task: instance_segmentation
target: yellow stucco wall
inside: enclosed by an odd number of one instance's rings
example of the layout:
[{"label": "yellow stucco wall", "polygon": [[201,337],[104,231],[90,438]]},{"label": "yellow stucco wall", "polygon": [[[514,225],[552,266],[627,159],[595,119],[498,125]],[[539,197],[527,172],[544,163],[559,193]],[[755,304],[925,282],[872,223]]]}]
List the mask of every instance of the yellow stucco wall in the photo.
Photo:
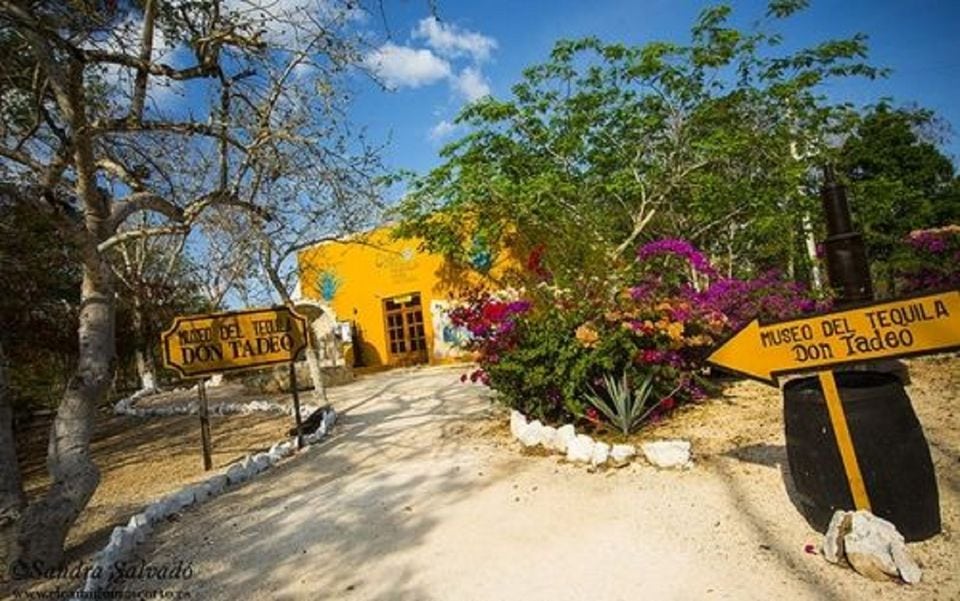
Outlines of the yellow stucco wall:
[{"label": "yellow stucco wall", "polygon": [[[416,239],[392,240],[388,228],[382,228],[361,236],[341,241],[321,243],[298,254],[301,291],[305,297],[328,301],[339,321],[355,321],[360,327],[364,344],[363,359],[367,367],[383,366],[389,362],[383,300],[412,293],[420,293],[427,345],[429,363],[442,363],[465,358],[437,350],[432,302],[453,300],[465,287],[479,283],[476,276],[454,270],[439,256],[420,251],[420,241]],[[328,295],[333,290],[332,298],[324,298],[323,281]]]}]

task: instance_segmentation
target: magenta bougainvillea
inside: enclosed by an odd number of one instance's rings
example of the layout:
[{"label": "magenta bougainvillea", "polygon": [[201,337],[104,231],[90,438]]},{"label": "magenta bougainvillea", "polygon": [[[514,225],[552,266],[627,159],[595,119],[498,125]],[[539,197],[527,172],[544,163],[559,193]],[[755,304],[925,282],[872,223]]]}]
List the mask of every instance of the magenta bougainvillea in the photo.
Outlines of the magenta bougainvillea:
[{"label": "magenta bougainvillea", "polygon": [[[496,293],[475,291],[450,313],[453,323],[471,333],[467,348],[475,352],[479,368],[462,379],[482,382],[494,388],[506,404],[552,423],[577,419],[590,427],[604,428],[604,417],[583,401],[587,392],[602,391],[604,376],[612,375],[637,384],[652,375],[654,384],[649,419],[657,419],[682,403],[701,398],[706,394],[702,374],[705,358],[719,339],[755,318],[782,319],[822,308],[811,299],[806,289],[772,271],[750,280],[721,277],[705,255],[686,240],[670,239],[647,243],[638,249],[632,286],[591,280],[563,289],[548,284],[541,273],[535,273],[536,288]],[[538,260],[528,261],[528,270],[540,267]]]},{"label": "magenta bougainvillea", "polygon": [[904,241],[911,252],[907,264],[900,272],[901,288],[904,292],[915,292],[960,287],[960,225],[949,225],[940,228],[912,231]]}]

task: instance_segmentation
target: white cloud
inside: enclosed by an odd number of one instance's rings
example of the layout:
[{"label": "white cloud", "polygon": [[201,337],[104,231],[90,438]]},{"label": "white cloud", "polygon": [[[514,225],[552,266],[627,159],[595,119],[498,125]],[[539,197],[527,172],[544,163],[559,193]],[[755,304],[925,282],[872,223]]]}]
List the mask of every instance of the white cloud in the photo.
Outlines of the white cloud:
[{"label": "white cloud", "polygon": [[452,80],[452,85],[469,103],[490,94],[490,87],[485,78],[479,69],[468,66],[462,70],[458,76]]},{"label": "white cloud", "polygon": [[431,16],[421,20],[411,34],[415,39],[422,38],[426,40],[427,45],[431,47],[441,55],[450,58],[468,56],[479,62],[487,59],[492,51],[497,48],[496,40],[478,33],[461,29],[455,25],[442,23],[435,17]]},{"label": "white cloud", "polygon": [[364,22],[366,15],[363,9],[326,0],[223,0],[223,11],[252,29],[261,31],[265,40],[271,44],[292,49],[301,47],[317,33],[318,26],[335,31],[343,24],[354,22]]},{"label": "white cloud", "polygon": [[458,126],[446,120],[442,120],[430,129],[428,136],[431,141],[440,141],[450,136],[458,127]]},{"label": "white cloud", "polygon": [[440,58],[428,49],[417,49],[405,46],[399,46],[392,43],[387,43],[365,56],[365,62],[383,81],[390,88],[410,87],[414,88],[432,83],[451,76],[451,69],[448,62]]}]

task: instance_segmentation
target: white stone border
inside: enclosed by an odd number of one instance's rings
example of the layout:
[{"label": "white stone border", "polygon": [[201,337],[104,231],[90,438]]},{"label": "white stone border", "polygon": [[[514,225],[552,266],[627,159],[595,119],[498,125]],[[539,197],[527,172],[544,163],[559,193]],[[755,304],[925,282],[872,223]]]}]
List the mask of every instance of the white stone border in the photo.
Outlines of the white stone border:
[{"label": "white stone border", "polygon": [[[595,440],[584,434],[577,434],[572,424],[566,424],[558,428],[543,425],[539,420],[530,421],[520,412],[512,409],[510,419],[510,428],[512,435],[526,448],[540,446],[549,451],[566,455],[567,462],[588,464],[591,471],[606,466],[623,467],[632,461],[637,455],[636,446],[628,444],[609,444]],[[693,466],[690,442],[682,440],[661,440],[641,444],[641,452],[648,462],[656,467],[688,469]]]},{"label": "white stone border", "polygon": [[[167,405],[155,407],[136,407],[135,404],[138,400],[155,393],[155,390],[141,390],[128,397],[121,399],[114,404],[113,409],[115,414],[137,417],[164,417],[178,415],[196,415],[199,411],[199,403],[195,400],[184,403]],[[294,409],[290,406],[272,401],[262,400],[256,400],[245,403],[217,403],[209,406],[209,414],[214,415],[268,413],[294,416]],[[300,407],[301,418],[305,418],[320,408],[313,405],[305,404]]]},{"label": "white stone border", "polygon": [[[101,590],[108,584],[113,564],[128,558],[139,544],[144,542],[156,524],[192,505],[199,505],[235,486],[254,478],[286,458],[297,453],[296,436],[273,444],[269,451],[247,456],[201,482],[189,485],[177,491],[168,494],[149,504],[139,513],[131,517],[127,525],[115,527],[111,534],[109,543],[94,556],[91,568],[83,588],[71,601],[80,601]],[[330,433],[338,416],[332,407],[326,407],[323,412],[319,428],[303,437],[306,445],[314,444]]]}]

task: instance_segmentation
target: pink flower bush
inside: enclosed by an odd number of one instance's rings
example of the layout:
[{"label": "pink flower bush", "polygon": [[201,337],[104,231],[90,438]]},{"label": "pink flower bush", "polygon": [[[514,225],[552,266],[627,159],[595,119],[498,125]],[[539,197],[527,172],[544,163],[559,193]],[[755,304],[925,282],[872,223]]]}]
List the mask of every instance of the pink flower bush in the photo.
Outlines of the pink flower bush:
[{"label": "pink flower bush", "polygon": [[[632,286],[589,278],[565,290],[542,280],[542,273],[533,273],[541,283],[528,292],[501,294],[477,291],[450,313],[454,325],[464,327],[472,336],[466,347],[476,352],[479,369],[462,379],[489,384],[506,404],[549,423],[578,420],[587,427],[604,428],[606,418],[585,401],[587,392],[605,395],[604,376],[624,377],[627,383],[639,383],[652,376],[653,385],[648,419],[661,419],[679,405],[704,398],[709,383],[702,376],[705,358],[724,335],[756,318],[782,319],[823,308],[810,298],[805,288],[771,271],[751,280],[721,277],[705,255],[685,240],[669,239],[649,243],[638,248]],[[527,268],[541,267],[534,259]]]},{"label": "pink flower bush", "polygon": [[949,225],[941,228],[912,231],[905,241],[910,252],[906,267],[900,270],[901,289],[905,292],[915,292],[960,287],[960,225]]}]

